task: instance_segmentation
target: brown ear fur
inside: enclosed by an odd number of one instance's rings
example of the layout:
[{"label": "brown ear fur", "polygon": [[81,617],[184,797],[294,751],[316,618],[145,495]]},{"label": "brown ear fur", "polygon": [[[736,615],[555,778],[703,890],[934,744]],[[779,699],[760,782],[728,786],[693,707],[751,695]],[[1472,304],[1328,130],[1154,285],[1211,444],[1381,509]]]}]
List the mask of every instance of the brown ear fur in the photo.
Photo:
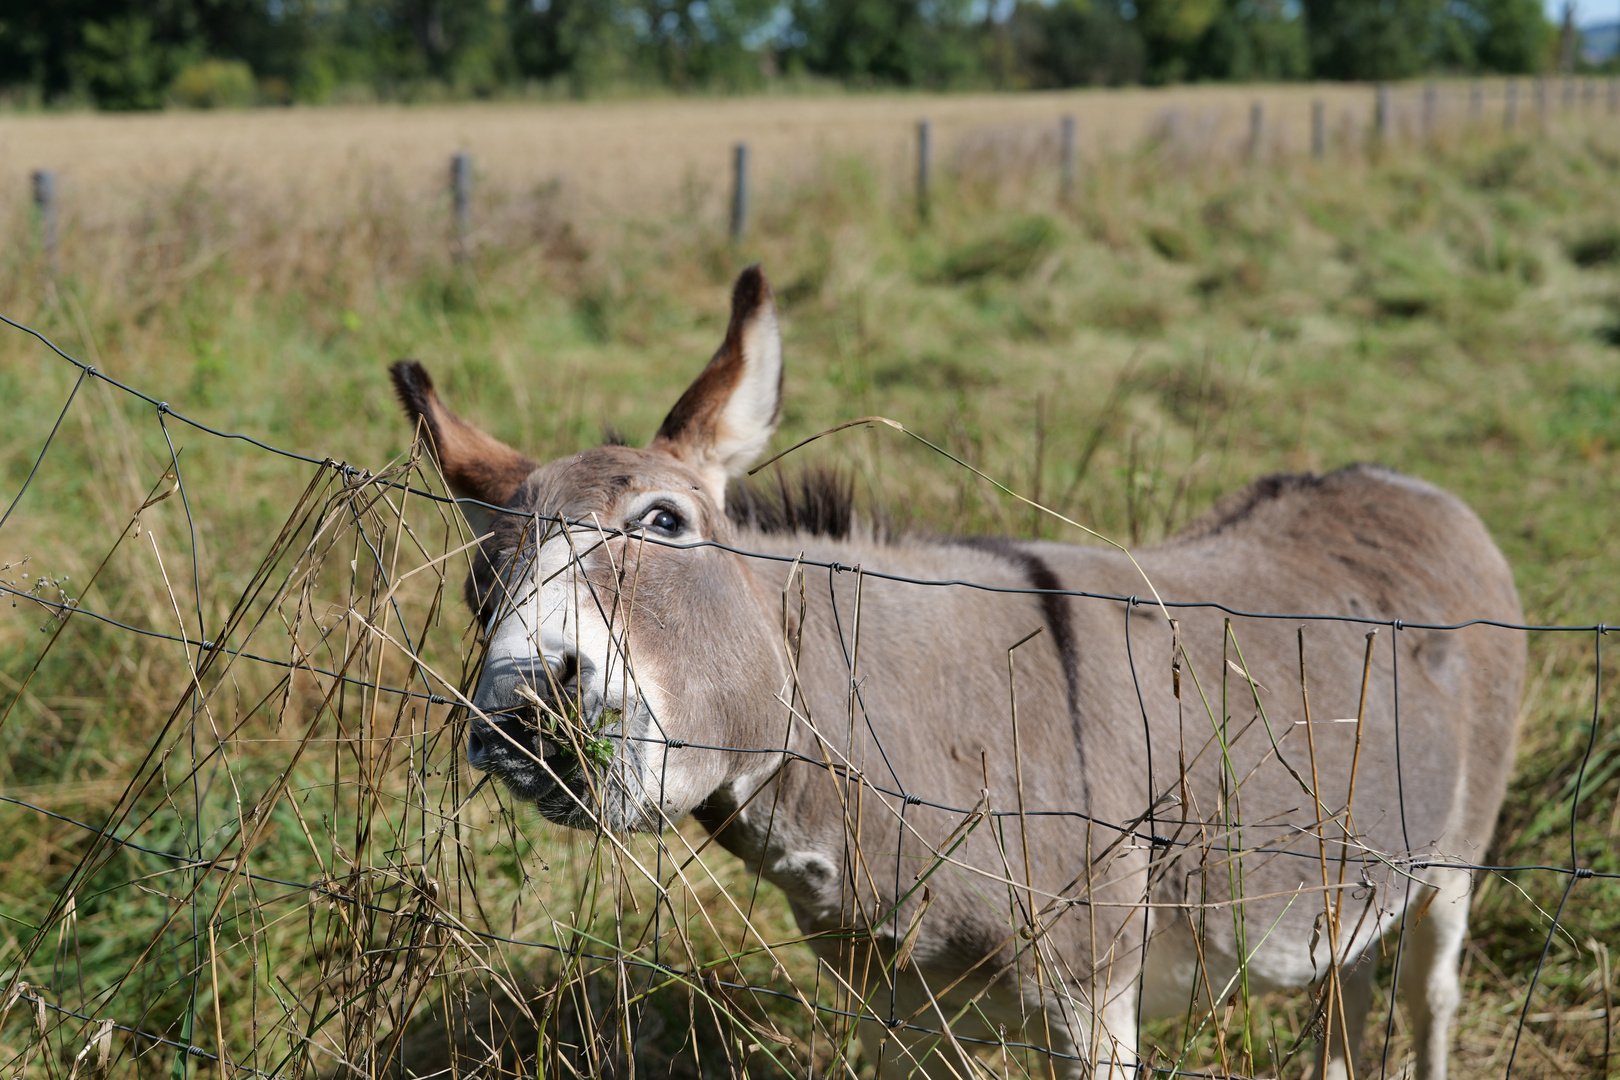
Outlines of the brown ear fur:
[{"label": "brown ear fur", "polygon": [[713,358],[666,416],[651,445],[690,463],[701,472],[708,473],[722,500],[726,475],[736,475],[756,458],[774,429],[781,408],[781,345],[773,294],[761,268],[756,264],[743,270],[733,289],[731,317],[726,336]]},{"label": "brown ear fur", "polygon": [[426,427],[432,452],[453,494],[459,498],[470,498],[499,507],[505,506],[537,465],[519,452],[460,419],[443,405],[425,368],[415,360],[399,360],[389,368],[395,391],[410,421]]}]

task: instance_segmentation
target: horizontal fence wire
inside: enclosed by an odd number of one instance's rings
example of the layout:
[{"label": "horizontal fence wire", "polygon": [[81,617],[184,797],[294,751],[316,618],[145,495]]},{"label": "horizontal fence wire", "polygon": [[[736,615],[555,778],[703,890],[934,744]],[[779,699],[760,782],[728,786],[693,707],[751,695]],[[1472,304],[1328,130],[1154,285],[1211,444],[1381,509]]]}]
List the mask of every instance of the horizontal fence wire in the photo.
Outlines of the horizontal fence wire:
[{"label": "horizontal fence wire", "polygon": [[[239,856],[229,854],[237,838],[225,836],[212,858],[203,854],[201,778],[204,766],[223,751],[223,741],[207,756],[198,757],[195,731],[209,697],[201,678],[213,675],[210,665],[243,661],[285,673],[281,680],[288,688],[296,675],[320,676],[332,681],[323,709],[334,696],[351,689],[375,705],[381,695],[483,716],[468,698],[469,679],[476,674],[477,663],[451,674],[432,670],[418,658],[411,659],[411,680],[422,688],[388,684],[365,673],[351,674],[353,650],[339,663],[321,665],[305,652],[291,659],[279,659],[229,643],[234,633],[245,641],[259,624],[245,625],[252,598],[245,593],[227,623],[206,634],[197,546],[178,453],[168,435],[167,419],[223,441],[240,443],[294,462],[317,467],[305,499],[288,523],[295,533],[317,517],[311,502],[322,497],[354,497],[362,488],[374,496],[367,510],[349,503],[357,549],[362,541],[378,568],[388,565],[381,535],[372,537],[365,516],[394,494],[445,508],[451,503],[499,514],[515,513],[503,507],[438,494],[400,469],[366,470],[338,461],[279,447],[248,435],[222,431],[187,417],[165,403],[119,381],[69,355],[42,334],[1,314],[0,322],[34,338],[79,371],[73,387],[19,491],[0,518],[2,531],[35,480],[86,380],[94,378],[152,407],[168,446],[170,473],[184,503],[188,527],[192,529],[191,570],[195,600],[196,636],[178,635],[132,623],[88,608],[71,599],[53,600],[10,584],[0,584],[0,591],[14,600],[34,604],[56,622],[53,645],[71,619],[81,615],[109,629],[184,647],[193,687],[177,704],[166,734],[183,714],[189,712],[192,768],[175,791],[190,785],[197,822],[190,853],[137,842],[134,837],[154,820],[150,814],[121,832],[134,810],[141,775],[149,786],[152,775],[144,764],[129,778],[130,788],[104,824],[98,825],[52,810],[34,801],[0,794],[0,802],[68,826],[94,839],[95,845],[80,860],[69,880],[74,888],[86,882],[101,849],[126,850],[167,862],[170,874],[191,874],[191,900],[177,905],[171,923],[182,908],[189,908],[190,934],[180,942],[191,953],[190,972],[178,981],[190,983],[181,1037],[153,1032],[136,1023],[114,1022],[112,1027],[151,1048],[163,1047],[179,1052],[181,1062],[195,1058],[255,1076],[305,1075],[304,1064],[290,1065],[292,1072],[266,1071],[223,1056],[223,1041],[212,1051],[199,1044],[196,1032],[208,1026],[208,1017],[200,1015],[201,981],[208,966],[204,945],[211,956],[215,932],[222,925],[217,905],[205,931],[198,920],[202,881],[206,875],[286,890],[274,896],[254,896],[252,917],[258,917],[264,905],[320,902],[361,912],[409,928],[405,932],[416,935],[432,931],[468,938],[486,944],[538,950],[555,955],[568,966],[590,961],[615,970],[635,969],[649,976],[685,981],[702,994],[714,991],[778,999],[809,1010],[813,1015],[851,1021],[878,1021],[887,1030],[907,1031],[1004,1051],[1031,1052],[1058,1060],[1081,1062],[1094,1059],[1049,1045],[1009,1038],[1004,1030],[997,1040],[949,1033],[943,1028],[896,1016],[891,1002],[887,1011],[874,1000],[830,1004],[797,988],[791,991],[755,982],[722,979],[701,965],[676,966],[656,959],[657,937],[654,933],[655,959],[649,960],[631,951],[585,947],[577,934],[570,944],[497,934],[448,915],[423,882],[399,879],[382,890],[355,888],[355,875],[329,874],[313,880],[296,880],[247,869],[245,847]],[[1581,865],[1577,840],[1577,816],[1600,725],[1602,644],[1611,624],[1602,622],[1576,625],[1520,624],[1485,618],[1448,623],[1428,623],[1350,614],[1247,611],[1209,600],[1144,599],[1140,596],[1069,589],[1011,586],[971,580],[915,577],[840,563],[752,550],[714,540],[680,542],[642,533],[602,527],[597,523],[544,515],[523,514],[534,534],[580,536],[600,546],[612,539],[634,539],[637,543],[677,549],[714,548],[741,557],[827,572],[829,590],[835,579],[848,575],[912,586],[1044,597],[1062,597],[1121,605],[1127,612],[1136,607],[1210,610],[1240,619],[1329,622],[1390,629],[1397,638],[1403,630],[1454,631],[1476,626],[1523,632],[1593,635],[1596,668],[1591,725],[1572,788],[1569,828],[1569,866],[1540,863],[1506,864],[1435,859],[1413,849],[1401,854],[1356,852],[1355,838],[1346,830],[1342,840],[1328,839],[1318,823],[1325,843],[1334,845],[1339,864],[1391,867],[1410,884],[1415,873],[1436,868],[1491,874],[1548,873],[1567,878],[1557,912],[1550,917],[1545,942],[1519,1011],[1513,1054],[1529,1018],[1536,985],[1560,927],[1565,907],[1578,881],[1590,879],[1617,880],[1620,875]],[[618,735],[619,742],[720,753],[767,755],[826,772],[877,796],[899,820],[902,837],[906,836],[905,810],[913,805],[967,820],[977,813],[1001,827],[1030,818],[1068,818],[1116,835],[1115,844],[1128,840],[1153,852],[1148,869],[1165,865],[1175,851],[1196,849],[1213,855],[1241,858],[1254,855],[1287,856],[1319,861],[1317,857],[1291,847],[1247,844],[1233,836],[1182,840],[1162,833],[1205,826],[1207,820],[1150,809],[1139,822],[1107,821],[1078,809],[998,809],[956,805],[932,800],[905,788],[878,740],[877,744],[895,784],[887,787],[858,764],[817,758],[785,747],[723,746],[672,738],[660,732],[656,735]],[[22,981],[29,959],[44,944],[53,924],[64,927],[72,917],[71,893],[67,887],[48,918],[37,926],[6,917],[35,935],[30,949],[9,964],[10,972],[0,991],[0,1024],[6,1011],[19,1002],[41,1011],[89,1024],[104,1022],[99,1009],[75,1010],[50,1002]],[[678,857],[674,847],[660,841],[654,910],[675,912],[670,893],[675,877],[664,883],[664,860]],[[1232,1077],[1243,1075],[1228,1068],[1201,1071],[1182,1067],[1186,1062],[1149,1061],[1147,1067],[1153,1076]],[[406,643],[421,639],[428,629],[422,626],[414,637],[390,582],[383,622],[391,615]],[[439,828],[439,836],[486,785],[482,781],[467,793]],[[254,591],[268,588],[271,564],[278,556],[273,553],[255,577]],[[898,930],[900,901],[874,921],[874,929],[892,921]],[[0,730],[28,691],[24,681],[0,722]],[[378,902],[377,898],[391,891],[406,897],[397,907]],[[811,1070],[817,1036],[813,1027],[804,1067]],[[1084,899],[1056,896],[1050,901],[1067,907],[1090,902]],[[1394,1026],[1392,993],[1383,1069],[1388,1070],[1387,1039]],[[1269,828],[1263,823],[1242,825],[1245,835]],[[1399,696],[1397,683],[1395,728],[1399,755]],[[1268,827],[1284,835],[1294,827],[1279,823]],[[573,552],[570,565],[583,565],[584,553]],[[860,693],[851,662],[852,695]],[[423,844],[427,845],[427,815],[423,813]],[[1399,927],[1404,937],[1407,919],[1403,908]],[[307,1048],[288,1052],[288,1056],[313,1053]],[[397,1052],[403,1039],[395,1035],[391,1044]],[[1032,886],[1027,889],[1031,903],[1038,897]],[[310,1016],[311,1032],[322,1027]],[[391,1026],[402,1032],[403,1018]],[[429,946],[417,944],[404,947],[421,950]],[[333,496],[332,479],[339,484]]]}]

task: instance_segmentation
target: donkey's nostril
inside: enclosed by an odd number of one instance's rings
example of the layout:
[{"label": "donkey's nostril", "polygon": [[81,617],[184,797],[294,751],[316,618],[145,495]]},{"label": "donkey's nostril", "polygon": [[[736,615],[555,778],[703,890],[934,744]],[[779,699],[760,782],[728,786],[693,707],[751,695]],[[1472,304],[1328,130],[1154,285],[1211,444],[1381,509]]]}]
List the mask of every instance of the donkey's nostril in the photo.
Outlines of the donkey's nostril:
[{"label": "donkey's nostril", "polygon": [[469,728],[467,751],[468,764],[475,768],[480,768],[486,753],[486,744],[483,734],[476,723]]},{"label": "donkey's nostril", "polygon": [[546,655],[543,660],[553,679],[560,685],[566,685],[577,677],[579,668],[577,657],[573,652],[560,655]]}]

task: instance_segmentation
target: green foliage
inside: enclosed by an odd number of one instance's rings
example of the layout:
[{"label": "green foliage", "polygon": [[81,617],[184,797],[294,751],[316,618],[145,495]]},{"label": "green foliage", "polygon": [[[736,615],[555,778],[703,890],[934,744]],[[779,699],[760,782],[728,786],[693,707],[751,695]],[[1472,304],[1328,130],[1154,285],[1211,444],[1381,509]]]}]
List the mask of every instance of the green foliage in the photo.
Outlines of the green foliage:
[{"label": "green foliage", "polygon": [[1282,80],[1303,78],[1312,72],[1305,23],[1288,0],[1148,0],[1131,11],[1114,0],[1060,0],[1052,4],[1024,2],[1012,18],[1022,50],[1023,64],[1035,86],[1110,85],[1140,81],[1167,83],[1188,80]]},{"label": "green foliage", "polygon": [[1142,36],[1115,4],[1093,0],[1059,0],[1051,4],[1028,2],[1020,4],[1012,19],[1013,31],[1031,84],[1041,87],[1127,84],[1140,81],[1145,71],[1146,52]]},{"label": "green foliage", "polygon": [[1597,228],[1583,233],[1568,244],[1568,251],[1571,261],[1580,267],[1587,268],[1612,264],[1620,260],[1620,227],[1609,222]]},{"label": "green foliage", "polygon": [[171,96],[180,103],[195,108],[239,107],[253,104],[255,97],[255,87],[251,70],[245,63],[210,59],[187,67],[176,78],[170,88]]},{"label": "green foliage", "polygon": [[[775,74],[808,75],[850,84],[945,88],[974,86],[1039,87],[1304,78],[1394,79],[1434,70],[1528,72],[1545,66],[1553,33],[1538,0],[1017,0],[988,4],[971,0],[370,0],[0,0],[0,87],[25,88],[49,100],[79,96],[106,108],[158,108],[176,74],[208,57],[248,66],[265,101],[492,96],[540,83],[580,96],[626,87],[737,91],[759,87]],[[218,89],[205,87],[177,97],[220,102]]]},{"label": "green foliage", "polygon": [[1058,243],[1061,234],[1052,219],[1044,215],[1035,214],[1018,217],[1003,227],[974,238],[950,251],[941,262],[936,279],[952,283],[963,283],[993,277],[1016,279],[1030,272]]},{"label": "green foliage", "polygon": [[1515,74],[1536,72],[1542,68],[1554,30],[1546,20],[1540,0],[1469,0],[1457,22],[1467,44],[1467,53],[1461,58],[1470,69]]},{"label": "green foliage", "polygon": [[73,57],[77,77],[100,106],[112,110],[145,110],[161,108],[165,90],[180,65],[185,50],[154,39],[152,22],[138,16],[126,16],[104,22],[88,22],[82,28],[84,47]]},{"label": "green foliage", "polygon": [[1294,14],[1292,5],[1285,0],[1244,0],[1225,6],[1200,39],[1192,55],[1192,73],[1195,77],[1244,81],[1298,80],[1312,74],[1306,23]]},{"label": "green foliage", "polygon": [[1437,41],[1445,28],[1445,0],[1382,0],[1370,3],[1365,0],[1304,0],[1303,7],[1309,31],[1314,72],[1329,78],[1387,80],[1406,78],[1421,72],[1436,60]]},{"label": "green foliage", "polygon": [[1526,73],[1543,67],[1552,30],[1539,0],[1384,0],[1375,4],[1361,0],[1303,0],[1314,73],[1333,78],[1375,80],[1399,79],[1438,69]]},{"label": "green foliage", "polygon": [[785,52],[789,63],[811,73],[843,79],[859,84],[882,83],[913,86],[946,86],[963,80],[979,66],[972,5],[965,0],[794,0],[791,7],[795,37]]}]

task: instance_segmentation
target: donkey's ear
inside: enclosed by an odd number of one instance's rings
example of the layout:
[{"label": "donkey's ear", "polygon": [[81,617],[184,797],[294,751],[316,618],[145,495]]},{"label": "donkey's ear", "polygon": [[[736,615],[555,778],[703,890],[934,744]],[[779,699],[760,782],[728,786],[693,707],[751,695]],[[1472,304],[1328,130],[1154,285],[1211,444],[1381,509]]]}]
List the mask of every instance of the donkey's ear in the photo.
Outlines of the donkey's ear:
[{"label": "donkey's ear", "polygon": [[[454,497],[505,507],[525,479],[537,468],[535,463],[517,451],[460,419],[443,405],[424,366],[413,360],[399,360],[389,368],[396,394],[413,425],[426,428],[430,448]],[[463,512],[479,534],[486,533],[493,521],[493,513],[482,507],[463,503]]]},{"label": "donkey's ear", "polygon": [[774,300],[768,282],[757,264],[743,271],[733,290],[731,319],[726,336],[717,353],[668,414],[651,445],[681,459],[705,477],[712,495],[723,505],[726,479],[739,475],[760,456],[776,426],[780,411],[782,370],[781,338]]}]

